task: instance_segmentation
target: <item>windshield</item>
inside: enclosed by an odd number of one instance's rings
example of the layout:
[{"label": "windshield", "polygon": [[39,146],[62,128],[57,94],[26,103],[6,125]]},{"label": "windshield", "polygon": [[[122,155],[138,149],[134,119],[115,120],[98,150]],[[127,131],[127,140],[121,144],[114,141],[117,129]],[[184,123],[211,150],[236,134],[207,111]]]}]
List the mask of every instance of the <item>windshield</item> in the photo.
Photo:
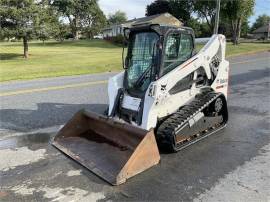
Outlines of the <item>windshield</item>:
[{"label": "windshield", "polygon": [[138,33],[131,36],[130,43],[129,52],[127,57],[128,61],[127,78],[128,88],[139,89],[137,90],[145,91],[148,87],[151,81],[151,73],[153,73],[152,69],[153,65],[153,62],[156,55],[156,46],[158,39],[159,41],[159,35],[154,32],[141,32],[143,33]]}]

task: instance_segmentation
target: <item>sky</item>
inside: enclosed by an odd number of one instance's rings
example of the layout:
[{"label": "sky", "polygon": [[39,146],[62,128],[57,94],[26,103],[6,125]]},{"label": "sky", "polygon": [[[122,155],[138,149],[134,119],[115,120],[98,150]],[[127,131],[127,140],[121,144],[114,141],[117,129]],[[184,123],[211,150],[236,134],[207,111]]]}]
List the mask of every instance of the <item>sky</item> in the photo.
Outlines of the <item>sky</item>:
[{"label": "sky", "polygon": [[250,17],[249,22],[250,20],[250,24],[254,23],[256,19],[259,15],[265,14],[270,15],[270,0],[256,0],[256,3],[254,11],[254,15]]},{"label": "sky", "polygon": [[128,19],[143,17],[145,16],[146,6],[155,0],[99,0],[99,4],[104,13],[107,15],[111,13],[115,13],[115,11],[119,10],[124,11],[127,15]]},{"label": "sky", "polygon": [[[144,17],[145,15],[146,6],[155,0],[99,0],[99,4],[104,13],[107,15],[111,13],[115,13],[118,9],[119,10],[126,12],[128,19],[138,18],[140,17]],[[266,14],[270,15],[270,0],[256,0],[256,5],[254,11],[254,15],[250,17],[249,22],[250,20],[250,24],[254,23],[254,22],[259,15]]]}]

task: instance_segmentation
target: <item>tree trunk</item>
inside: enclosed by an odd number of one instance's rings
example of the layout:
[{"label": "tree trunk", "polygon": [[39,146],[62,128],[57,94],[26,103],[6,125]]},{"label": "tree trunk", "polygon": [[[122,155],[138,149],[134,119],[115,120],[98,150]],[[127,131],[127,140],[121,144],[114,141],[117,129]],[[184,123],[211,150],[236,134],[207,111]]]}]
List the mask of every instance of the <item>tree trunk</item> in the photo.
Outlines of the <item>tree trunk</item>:
[{"label": "tree trunk", "polygon": [[241,18],[238,18],[238,19],[234,21],[233,19],[231,23],[232,23],[233,41],[233,44],[236,45],[240,44],[239,43],[239,41],[241,33]]},{"label": "tree trunk", "polygon": [[29,55],[28,52],[28,40],[26,36],[24,36],[23,39],[24,53],[24,58],[26,58],[27,59]]},{"label": "tree trunk", "polygon": [[79,32],[76,28],[75,35],[75,40],[79,40]]},{"label": "tree trunk", "polygon": [[237,30],[233,30],[233,44],[236,45],[237,45],[237,39],[236,34],[237,36],[236,31]]},{"label": "tree trunk", "polygon": [[76,16],[75,17],[73,20],[69,15],[68,17],[69,21],[71,30],[73,36],[73,40],[78,40],[79,38],[79,34],[77,24],[78,26],[78,20]]},{"label": "tree trunk", "polygon": [[78,40],[79,38],[79,34],[78,27],[79,21],[78,17],[75,16],[74,21],[74,36],[73,34],[74,40]]},{"label": "tree trunk", "polygon": [[88,31],[87,34],[87,38],[90,39],[91,39],[91,35],[92,37],[91,32],[92,31]]},{"label": "tree trunk", "polygon": [[232,34],[232,41],[234,45],[237,45],[236,28],[235,21],[233,20],[231,20]]},{"label": "tree trunk", "polygon": [[240,17],[237,21],[236,37],[236,43],[238,46],[240,38],[241,34],[241,20]]}]

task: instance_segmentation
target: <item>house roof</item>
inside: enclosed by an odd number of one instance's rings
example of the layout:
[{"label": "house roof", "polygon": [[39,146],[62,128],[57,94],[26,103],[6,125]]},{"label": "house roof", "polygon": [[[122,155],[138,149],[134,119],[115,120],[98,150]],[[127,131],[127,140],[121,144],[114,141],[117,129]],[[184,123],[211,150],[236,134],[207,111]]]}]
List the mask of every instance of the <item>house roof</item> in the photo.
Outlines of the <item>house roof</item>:
[{"label": "house roof", "polygon": [[162,14],[158,14],[150,16],[140,18],[136,18],[131,20],[129,20],[122,24],[118,24],[112,25],[103,29],[103,31],[107,30],[111,30],[113,27],[118,26],[127,27],[131,27],[135,25],[152,24],[167,25],[179,27],[183,25],[183,23],[169,13],[164,13]]},{"label": "house roof", "polygon": [[141,18],[135,19],[128,21],[122,25],[125,27],[128,27],[136,25],[149,24],[153,24],[168,25],[175,26],[179,27],[183,25],[183,23],[173,16],[171,14],[167,13],[162,13],[164,14],[158,14]]},{"label": "house roof", "polygon": [[252,32],[255,33],[266,33],[270,32],[270,25],[267,25],[260,27],[254,31]]}]

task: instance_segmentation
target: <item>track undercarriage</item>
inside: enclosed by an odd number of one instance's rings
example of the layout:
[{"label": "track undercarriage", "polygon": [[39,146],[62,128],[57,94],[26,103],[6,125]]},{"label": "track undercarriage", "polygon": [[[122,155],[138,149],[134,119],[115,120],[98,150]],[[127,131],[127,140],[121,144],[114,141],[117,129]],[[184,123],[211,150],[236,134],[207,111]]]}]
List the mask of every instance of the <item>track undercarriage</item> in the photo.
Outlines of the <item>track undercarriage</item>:
[{"label": "track undercarriage", "polygon": [[195,99],[188,104],[182,107],[175,113],[170,116],[164,121],[159,126],[156,131],[156,136],[158,144],[161,149],[165,149],[171,151],[176,152],[206,137],[212,134],[225,127],[227,122],[228,118],[227,106],[225,97],[220,93],[216,93],[212,91],[208,91],[200,94],[195,97]]}]

